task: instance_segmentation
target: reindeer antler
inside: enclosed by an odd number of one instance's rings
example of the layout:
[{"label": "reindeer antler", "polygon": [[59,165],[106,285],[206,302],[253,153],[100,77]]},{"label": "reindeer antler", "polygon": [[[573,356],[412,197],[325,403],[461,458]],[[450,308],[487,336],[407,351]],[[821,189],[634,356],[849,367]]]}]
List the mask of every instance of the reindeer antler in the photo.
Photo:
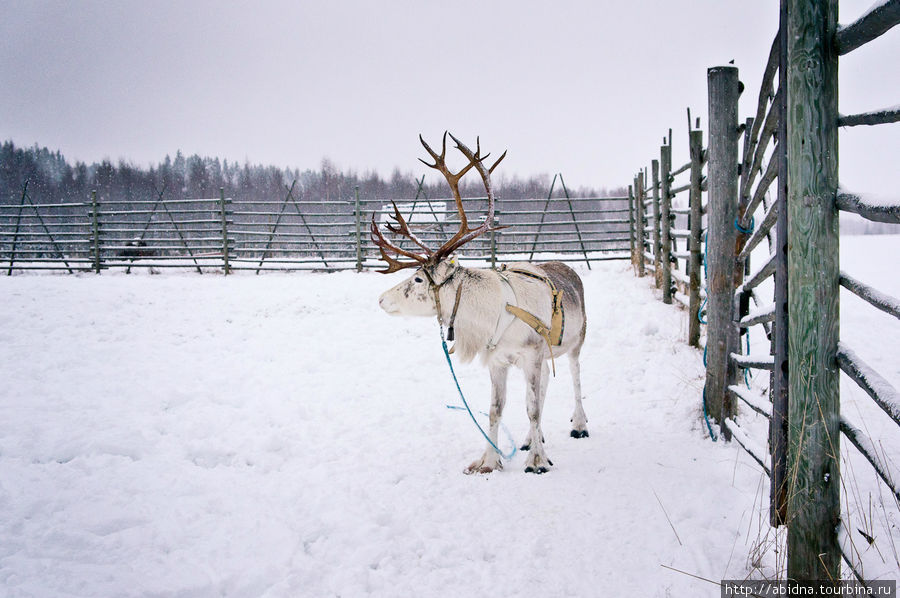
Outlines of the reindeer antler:
[{"label": "reindeer antler", "polygon": [[[380,250],[383,260],[388,263],[388,269],[378,271],[384,273],[391,273],[402,269],[436,264],[466,243],[487,232],[506,227],[492,227],[494,216],[494,196],[489,176],[506,155],[506,150],[494,163],[490,168],[485,167],[484,162],[490,154],[481,155],[480,138],[476,138],[476,150],[474,154],[467,146],[454,136],[445,131],[442,141],[441,154],[436,153],[419,135],[421,143],[434,161],[433,165],[419,158],[425,165],[442,173],[450,186],[460,219],[460,230],[436,250],[432,251],[419,240],[411,231],[393,201],[394,213],[392,217],[397,224],[388,224],[387,228],[394,234],[407,237],[425,251],[424,255],[405,250],[387,241],[376,224],[373,213],[371,228],[371,239]],[[472,167],[476,169],[481,177],[486,190],[488,202],[488,211],[484,222],[474,229],[469,227],[459,190],[459,182]],[[448,167],[445,160],[446,152],[446,141],[448,134],[455,143],[457,148],[468,160],[468,164],[454,174]],[[391,254],[411,258],[411,262],[396,260]]]},{"label": "reindeer antler", "polygon": [[[405,220],[393,200],[391,202],[394,208],[394,213],[391,217],[396,221],[400,228],[388,222],[387,228],[395,234],[408,237],[425,251],[425,255],[418,254],[401,248],[392,244],[384,238],[377,223],[373,211],[370,227],[370,238],[379,249],[383,260],[388,263],[388,268],[377,272],[384,273],[390,273],[410,267],[418,267],[424,265],[433,252],[422,243],[410,230]],[[413,262],[405,262],[397,260],[391,257],[391,253],[401,256],[412,258]]]}]

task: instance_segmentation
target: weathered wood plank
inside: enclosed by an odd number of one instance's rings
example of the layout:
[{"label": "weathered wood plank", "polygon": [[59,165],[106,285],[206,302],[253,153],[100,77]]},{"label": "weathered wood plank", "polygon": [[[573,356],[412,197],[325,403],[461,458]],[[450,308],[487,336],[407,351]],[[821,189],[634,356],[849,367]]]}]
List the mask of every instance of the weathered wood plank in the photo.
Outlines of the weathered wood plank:
[{"label": "weathered wood plank", "polygon": [[[763,176],[757,185],[752,197],[747,205],[741,218],[742,225],[746,228],[749,224],[750,219],[765,197],[766,193],[778,175],[779,163],[776,154],[770,161]],[[776,147],[776,153],[778,148]]]},{"label": "weathered wood plank", "polygon": [[766,262],[751,274],[747,278],[743,284],[735,291],[736,294],[745,292],[753,289],[763,282],[767,278],[775,272],[777,265],[776,255],[770,255]]},{"label": "weathered wood plank", "polygon": [[660,148],[660,173],[661,188],[659,224],[660,232],[660,251],[657,255],[661,268],[661,279],[660,284],[662,291],[662,301],[666,304],[672,304],[671,257],[671,223],[669,210],[671,206],[672,193],[670,185],[671,177],[671,138],[668,144]]},{"label": "weathered wood plank", "polygon": [[661,184],[659,176],[659,160],[651,160],[651,176],[653,184],[652,188],[653,192],[649,202],[652,207],[653,220],[652,237],[652,252],[654,261],[653,265],[656,276],[656,286],[659,287],[660,281],[660,264],[659,260],[660,250],[660,230],[659,226],[660,214],[660,194]]},{"label": "weathered wood plank", "polygon": [[669,194],[673,197],[676,196],[680,193],[690,190],[690,182],[685,184],[671,189]]},{"label": "weathered wood plank", "polygon": [[778,204],[773,203],[765,214],[761,223],[757,225],[749,238],[744,245],[739,254],[738,259],[742,260],[746,259],[757,246],[769,233],[776,221]]},{"label": "weathered wood plank", "polygon": [[852,115],[840,115],[838,118],[838,127],[867,125],[870,126],[900,122],[900,108],[891,108]]},{"label": "weathered wood plank", "polygon": [[[646,260],[644,251],[645,245],[645,212],[644,208],[645,192],[643,192],[643,186],[637,187],[638,193],[636,197],[636,214],[637,230],[641,231],[638,237],[637,251],[638,267],[638,275],[642,277],[645,273]],[[643,171],[638,175],[637,180],[643,180]]]},{"label": "weathered wood plank", "polygon": [[900,426],[900,394],[889,382],[864,362],[848,347],[840,342],[837,353],[837,362],[840,368],[866,392],[896,423]]},{"label": "weathered wood plank", "polygon": [[840,427],[841,431],[870,463],[881,478],[892,492],[897,500],[900,501],[900,491],[898,491],[898,483],[900,483],[900,473],[895,470],[888,461],[881,458],[874,442],[865,434],[845,418],[841,416]]},{"label": "weathered wood plank", "polygon": [[745,387],[737,385],[729,385],[728,390],[733,393],[756,412],[768,418],[771,418],[772,408],[772,403],[755,394],[749,389]]},{"label": "weathered wood plank", "polygon": [[879,309],[895,317],[900,318],[900,301],[861,282],[841,271],[840,276],[840,284],[857,296]]},{"label": "weathered wood plank", "polygon": [[628,186],[628,193],[629,215],[629,237],[631,260],[633,266],[637,267],[638,258],[636,241],[637,231],[635,215],[635,199],[633,191],[633,186]]},{"label": "weathered wood plank", "polygon": [[788,292],[789,310],[788,345],[790,368],[788,472],[792,483],[788,495],[788,578],[802,580],[839,578],[841,558],[836,531],[840,523],[839,376],[836,357],[839,334],[839,288],[838,213],[834,205],[838,186],[837,85],[837,57],[833,42],[836,29],[837,0],[787,0],[787,132]]},{"label": "weathered wood plank", "polygon": [[670,174],[671,177],[674,177],[682,173],[687,171],[691,167],[691,163],[690,161],[678,168],[672,171]]},{"label": "weathered wood plank", "polygon": [[774,321],[775,315],[775,304],[770,304],[749,314],[741,319],[739,323],[742,328],[747,328],[754,325]]},{"label": "weathered wood plank", "polygon": [[760,447],[747,433],[730,418],[726,418],[724,422],[724,429],[728,429],[732,438],[763,468],[768,476],[770,473],[770,468],[768,464],[768,457],[767,452]]},{"label": "weathered wood plank", "polygon": [[702,195],[701,186],[703,162],[703,132],[699,130],[692,130],[689,134],[689,144],[691,160],[691,189],[689,197],[690,216],[689,221],[690,236],[689,241],[689,317],[688,344],[695,347],[699,346],[700,331],[700,319],[701,259],[702,249],[701,245],[702,227]]},{"label": "weathered wood plank", "polygon": [[744,355],[737,353],[731,353],[730,356],[732,362],[740,368],[767,370],[771,370],[773,368],[774,360],[774,356],[770,355],[763,356],[755,355]]},{"label": "weathered wood plank", "polygon": [[[726,388],[736,374],[736,368],[728,356],[738,349],[739,336],[732,315],[734,284],[736,230],[734,224],[737,214],[738,174],[738,100],[739,92],[738,69],[732,66],[708,68],[709,123],[708,202],[707,261],[708,319],[706,391],[708,412],[720,423],[734,415],[734,404]],[[727,440],[730,436],[729,429],[722,427]]]},{"label": "weathered wood plank", "polygon": [[859,196],[851,193],[843,192],[838,192],[836,199],[836,205],[841,210],[855,213],[869,220],[887,223],[900,223],[900,205],[894,204],[874,204],[866,201]]},{"label": "weathered wood plank", "polygon": [[900,22],[900,0],[889,0],[883,4],[876,6],[851,24],[838,30],[835,37],[835,46],[838,55],[844,55],[871,41],[884,33]]},{"label": "weathered wood plank", "polygon": [[779,114],[778,105],[780,98],[777,93],[772,107],[766,116],[765,123],[759,140],[755,147],[755,151],[752,156],[752,162],[747,163],[747,176],[746,180],[742,181],[741,192],[742,201],[748,196],[757,175],[761,169],[765,154],[767,150],[769,142],[775,138],[774,134],[778,126],[778,116]]},{"label": "weathered wood plank", "polygon": [[771,352],[775,356],[771,378],[773,414],[770,419],[769,444],[772,463],[772,473],[770,483],[770,525],[776,527],[787,524],[787,492],[789,480],[787,469],[788,400],[787,311],[787,212],[786,204],[787,190],[786,122],[787,56],[786,30],[787,12],[787,0],[780,0],[778,43],[778,87],[786,92],[780,95],[776,107],[779,115],[777,132],[778,140],[772,160],[778,163],[776,236],[773,259],[776,312],[771,338]]}]

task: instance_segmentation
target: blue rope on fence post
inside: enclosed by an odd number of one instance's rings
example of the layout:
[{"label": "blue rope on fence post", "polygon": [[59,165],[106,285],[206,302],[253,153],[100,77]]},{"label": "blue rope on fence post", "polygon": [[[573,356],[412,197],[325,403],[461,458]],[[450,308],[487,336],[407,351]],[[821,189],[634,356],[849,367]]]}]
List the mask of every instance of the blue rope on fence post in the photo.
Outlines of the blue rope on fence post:
[{"label": "blue rope on fence post", "polygon": [[754,230],[754,219],[752,216],[749,229],[746,229],[741,226],[737,217],[736,216],[734,224],[736,229],[740,232],[744,234],[752,234]]},{"label": "blue rope on fence post", "polygon": [[[706,424],[712,441],[717,443],[717,438],[710,423],[708,414],[706,392],[706,384],[704,383],[702,394],[702,403],[704,420]],[[707,281],[708,277],[707,263],[708,261],[708,243],[704,243],[704,257],[703,261],[704,275],[704,281]],[[698,311],[698,318],[702,325],[708,322],[703,318],[704,308],[708,299],[708,293],[706,298],[704,299]],[[703,358],[704,369],[707,365],[707,349],[704,345]],[[706,283],[703,288],[706,289]]]}]

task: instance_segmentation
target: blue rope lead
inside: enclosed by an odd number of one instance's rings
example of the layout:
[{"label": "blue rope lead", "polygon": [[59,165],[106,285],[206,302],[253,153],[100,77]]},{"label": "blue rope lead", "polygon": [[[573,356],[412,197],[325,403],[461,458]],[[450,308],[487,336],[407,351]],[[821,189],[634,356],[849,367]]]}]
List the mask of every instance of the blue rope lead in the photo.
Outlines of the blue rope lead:
[{"label": "blue rope lead", "polygon": [[[703,412],[704,419],[708,429],[712,441],[716,442],[717,438],[713,431],[708,415],[706,393],[706,386],[704,385],[702,394]],[[740,224],[737,217],[734,223],[735,228],[740,232],[746,234],[752,234],[754,229],[754,219],[751,217],[750,228],[745,230]],[[704,275],[706,278],[707,270],[707,256],[708,244],[704,244]],[[703,325],[707,323],[702,316],[703,308],[706,304],[707,300],[705,299],[702,304],[698,313],[698,318]],[[746,385],[750,388],[750,384],[748,368],[744,368],[744,377]],[[703,360],[704,368],[707,364],[707,354],[706,347],[704,347]],[[747,352],[749,355],[749,332],[746,336]]]},{"label": "blue rope lead", "polygon": [[[466,410],[478,429],[493,449],[503,458],[509,460],[515,455],[517,449],[508,430],[504,429],[512,444],[512,451],[506,454],[490,439],[476,419],[465,398],[454,370],[444,335],[442,326],[440,326],[440,333],[443,350],[454,381],[460,397]],[[449,406],[447,408],[458,409],[462,409],[461,407]]]},{"label": "blue rope lead", "polygon": [[[509,445],[513,447],[513,451],[507,456],[502,453],[497,452],[509,460],[517,451],[514,439],[505,424],[501,423],[500,426],[509,441]],[[465,411],[466,407],[455,405],[446,405],[446,408],[453,410]],[[489,417],[489,414],[483,411],[478,412],[485,417]],[[495,446],[491,443],[495,450],[497,450]]]},{"label": "blue rope lead", "polygon": [[[752,388],[751,387],[749,371],[750,371],[750,368],[743,368],[744,377],[745,383],[748,389]],[[750,354],[750,346],[749,329],[745,335],[746,345],[746,354]]]},{"label": "blue rope lead", "polygon": [[713,442],[717,442],[717,438],[714,433],[708,417],[707,409],[706,392],[706,387],[704,384],[703,393],[703,411],[704,419],[707,425],[710,436]]}]

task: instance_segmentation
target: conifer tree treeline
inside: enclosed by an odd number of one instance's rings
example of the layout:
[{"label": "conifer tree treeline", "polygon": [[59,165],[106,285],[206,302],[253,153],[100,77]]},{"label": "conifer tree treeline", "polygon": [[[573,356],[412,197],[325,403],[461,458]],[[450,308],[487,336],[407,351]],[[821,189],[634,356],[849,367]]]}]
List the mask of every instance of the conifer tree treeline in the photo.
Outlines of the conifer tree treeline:
[{"label": "conifer tree treeline", "polygon": [[[411,199],[416,196],[417,184],[414,174],[395,171],[386,179],[374,172],[339,171],[331,161],[324,159],[317,170],[245,164],[195,155],[185,157],[180,151],[156,165],[143,168],[121,160],[114,164],[109,159],[89,164],[78,162],[70,164],[60,152],[35,145],[28,148],[18,147],[11,141],[5,141],[0,149],[0,204],[18,204],[26,179],[31,199],[41,203],[81,202],[89,200],[91,191],[96,189],[100,201],[112,198],[125,201],[154,200],[161,191],[165,199],[218,197],[220,187],[236,202],[251,200],[281,201],[286,196],[286,187],[296,180],[294,198],[300,200],[351,201],[358,185],[362,199]],[[550,177],[546,175],[533,176],[525,180],[501,176],[494,182],[498,195],[504,199],[545,198],[549,190]],[[574,196],[590,196],[625,195],[624,189],[594,189],[582,187],[568,190]],[[449,195],[445,184],[426,184],[424,190],[429,198],[445,198]],[[465,197],[483,195],[483,187],[474,176],[461,189]]]}]

